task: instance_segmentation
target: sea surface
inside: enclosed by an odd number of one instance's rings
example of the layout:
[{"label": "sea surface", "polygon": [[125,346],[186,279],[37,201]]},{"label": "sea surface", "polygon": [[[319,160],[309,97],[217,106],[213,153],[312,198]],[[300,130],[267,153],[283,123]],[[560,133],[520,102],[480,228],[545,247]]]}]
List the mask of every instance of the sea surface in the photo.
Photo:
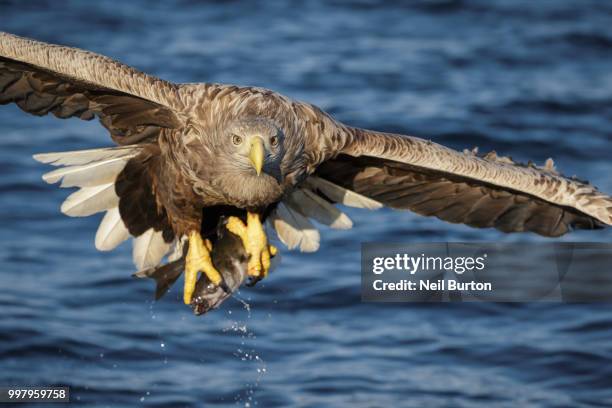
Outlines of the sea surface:
[{"label": "sea surface", "polygon": [[[540,407],[612,406],[612,304],[492,304],[367,304],[360,301],[360,242],[535,242],[545,240],[532,234],[507,235],[491,230],[476,230],[405,212],[348,210],[356,225],[352,231],[323,230],[321,250],[313,255],[283,251],[280,265],[257,288],[245,288],[215,312],[198,318],[180,302],[180,286],[159,302],[152,301],[153,283],[132,278],[131,245],[127,242],[110,254],[95,251],[93,240],[101,216],[68,219],[58,209],[68,192],[43,183],[40,176],[50,168],[31,159],[34,153],[110,146],[110,139],[99,123],[29,116],[14,106],[0,106],[0,385],[69,385],[74,406],[241,407]],[[425,137],[458,149],[474,147],[541,164],[551,156],[563,173],[588,179],[602,190],[612,193],[612,2],[595,0],[445,0],[393,2],[358,1],[267,2],[123,1],[0,1],[0,30],[102,53],[166,79],[179,82],[209,81],[266,87],[315,104],[350,125]],[[558,240],[612,242],[612,230],[576,232]]]}]

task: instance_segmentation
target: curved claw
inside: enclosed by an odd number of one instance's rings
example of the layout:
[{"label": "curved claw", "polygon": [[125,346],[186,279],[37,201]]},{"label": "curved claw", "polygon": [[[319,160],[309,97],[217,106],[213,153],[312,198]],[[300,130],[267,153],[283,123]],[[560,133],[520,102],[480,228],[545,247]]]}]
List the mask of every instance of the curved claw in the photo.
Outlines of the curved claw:
[{"label": "curved claw", "polygon": [[[266,276],[267,276],[267,272],[264,277],[264,275],[263,274],[257,275],[251,275],[247,284],[245,285],[248,287],[252,287],[254,286]],[[276,247],[272,245],[268,245],[268,249],[270,256],[270,258],[274,258],[277,255],[278,251]],[[268,264],[267,269],[269,269],[270,265],[270,261],[268,258],[267,266]],[[266,264],[264,262],[264,268]]]},{"label": "curved claw", "polygon": [[251,277],[253,276],[249,277],[249,281],[245,284],[247,287],[253,287],[263,278],[257,277]]}]

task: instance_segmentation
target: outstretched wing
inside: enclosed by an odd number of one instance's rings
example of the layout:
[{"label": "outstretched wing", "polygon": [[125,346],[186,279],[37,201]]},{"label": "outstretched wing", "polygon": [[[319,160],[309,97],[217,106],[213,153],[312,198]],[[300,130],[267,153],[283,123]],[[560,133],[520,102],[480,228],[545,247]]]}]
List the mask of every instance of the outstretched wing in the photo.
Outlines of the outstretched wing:
[{"label": "outstretched wing", "polygon": [[425,216],[435,216],[446,221],[465,224],[475,227],[493,227],[506,232],[530,231],[546,236],[559,236],[575,228],[592,229],[612,224],[612,198],[585,182],[564,177],[554,169],[551,161],[541,168],[531,164],[523,165],[492,153],[480,157],[473,151],[458,152],[435,143],[418,138],[339,126],[335,130],[334,142],[324,141],[327,148],[326,159],[320,162],[315,175],[323,179],[393,208],[408,209]]},{"label": "outstretched wing", "polygon": [[[312,105],[292,101],[291,116],[297,119],[305,147],[304,151],[310,176],[299,187],[325,200],[327,204],[338,203],[372,209],[384,206],[399,209],[408,209],[425,216],[435,216],[448,222],[461,223],[480,228],[493,227],[505,232],[531,231],[546,236],[559,236],[573,229],[593,229],[612,224],[612,198],[586,182],[565,177],[556,171],[551,159],[542,167],[517,163],[506,157],[498,157],[494,152],[480,156],[474,151],[458,152],[435,143],[414,137],[372,131],[345,126]],[[276,228],[287,235],[283,241],[295,242],[311,236],[316,229],[307,218],[326,218],[325,224],[334,226],[329,220],[339,216],[330,209],[312,205],[312,200],[291,200],[290,196],[284,203],[302,218],[297,223],[292,215],[274,214],[293,226],[289,234]],[[343,227],[351,227],[345,222]]]},{"label": "outstretched wing", "polygon": [[87,120],[98,117],[119,147],[70,152],[36,154],[36,160],[61,167],[42,176],[49,183],[61,182],[61,187],[80,187],[61,206],[62,212],[70,216],[87,216],[100,212],[106,212],[96,234],[95,243],[98,250],[111,250],[131,235],[135,237],[133,258],[139,269],[156,266],[169,251],[172,242],[181,244],[174,236],[165,212],[157,205],[151,177],[160,161],[156,138],[163,129],[176,129],[184,126],[179,112],[182,108],[178,86],[145,74],[106,57],[89,52],[30,40],[0,32],[0,104],[15,103],[25,111],[39,116],[51,113],[60,118],[78,117]]},{"label": "outstretched wing", "polygon": [[110,133],[113,140],[121,146],[155,138],[162,128],[177,128],[183,125],[178,112],[181,106],[178,89],[176,85],[148,75],[104,56],[78,49],[48,44],[0,32],[0,104],[15,103],[25,111],[39,116],[51,113],[60,118],[77,117],[88,121],[97,116]]}]

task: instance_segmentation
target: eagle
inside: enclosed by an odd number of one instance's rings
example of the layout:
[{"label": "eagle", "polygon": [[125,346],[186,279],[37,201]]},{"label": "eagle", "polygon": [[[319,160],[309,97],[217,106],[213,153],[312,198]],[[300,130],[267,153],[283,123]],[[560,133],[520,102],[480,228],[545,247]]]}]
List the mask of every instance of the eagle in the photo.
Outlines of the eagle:
[{"label": "eagle", "polygon": [[594,229],[612,225],[612,198],[582,180],[561,175],[550,158],[544,165],[522,164],[492,152],[480,155],[477,150],[457,151],[420,138],[356,128],[342,123],[312,104],[297,101],[267,89],[212,83],[172,83],[146,74],[107,57],[79,49],[45,43],[0,32],[0,104],[14,103],[28,113],[40,116],[50,113],[59,118],[99,119],[117,146],[90,150],[37,154],[34,159],[59,167],[42,177],[48,183],[61,182],[61,187],[79,187],[61,206],[61,211],[70,216],[86,216],[105,211],[95,238],[95,248],[106,252],[130,237],[134,237],[133,257],[137,268],[151,268],[185,250],[183,301],[190,304],[198,274],[203,274],[217,287],[227,287],[211,259],[212,244],[206,233],[222,216],[227,218],[226,228],[241,239],[248,258],[248,274],[254,282],[266,276],[277,249],[269,244],[264,223],[268,223],[288,248],[315,252],[319,246],[319,232],[312,222],[347,230],[353,223],[336,204],[369,209],[387,206],[478,228],[492,227],[505,232],[531,232],[554,238],[574,229]]}]

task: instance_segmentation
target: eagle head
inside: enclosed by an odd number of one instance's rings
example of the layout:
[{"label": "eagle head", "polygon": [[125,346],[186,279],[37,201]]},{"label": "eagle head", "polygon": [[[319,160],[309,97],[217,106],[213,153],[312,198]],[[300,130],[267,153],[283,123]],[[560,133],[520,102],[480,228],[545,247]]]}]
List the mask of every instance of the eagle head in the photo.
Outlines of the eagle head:
[{"label": "eagle head", "polygon": [[281,128],[274,123],[271,119],[259,116],[252,116],[231,121],[217,136],[217,142],[215,147],[214,168],[215,188],[220,189],[228,204],[243,208],[264,207],[280,200],[283,194],[284,176],[282,169],[282,165],[285,152],[285,135]]}]

